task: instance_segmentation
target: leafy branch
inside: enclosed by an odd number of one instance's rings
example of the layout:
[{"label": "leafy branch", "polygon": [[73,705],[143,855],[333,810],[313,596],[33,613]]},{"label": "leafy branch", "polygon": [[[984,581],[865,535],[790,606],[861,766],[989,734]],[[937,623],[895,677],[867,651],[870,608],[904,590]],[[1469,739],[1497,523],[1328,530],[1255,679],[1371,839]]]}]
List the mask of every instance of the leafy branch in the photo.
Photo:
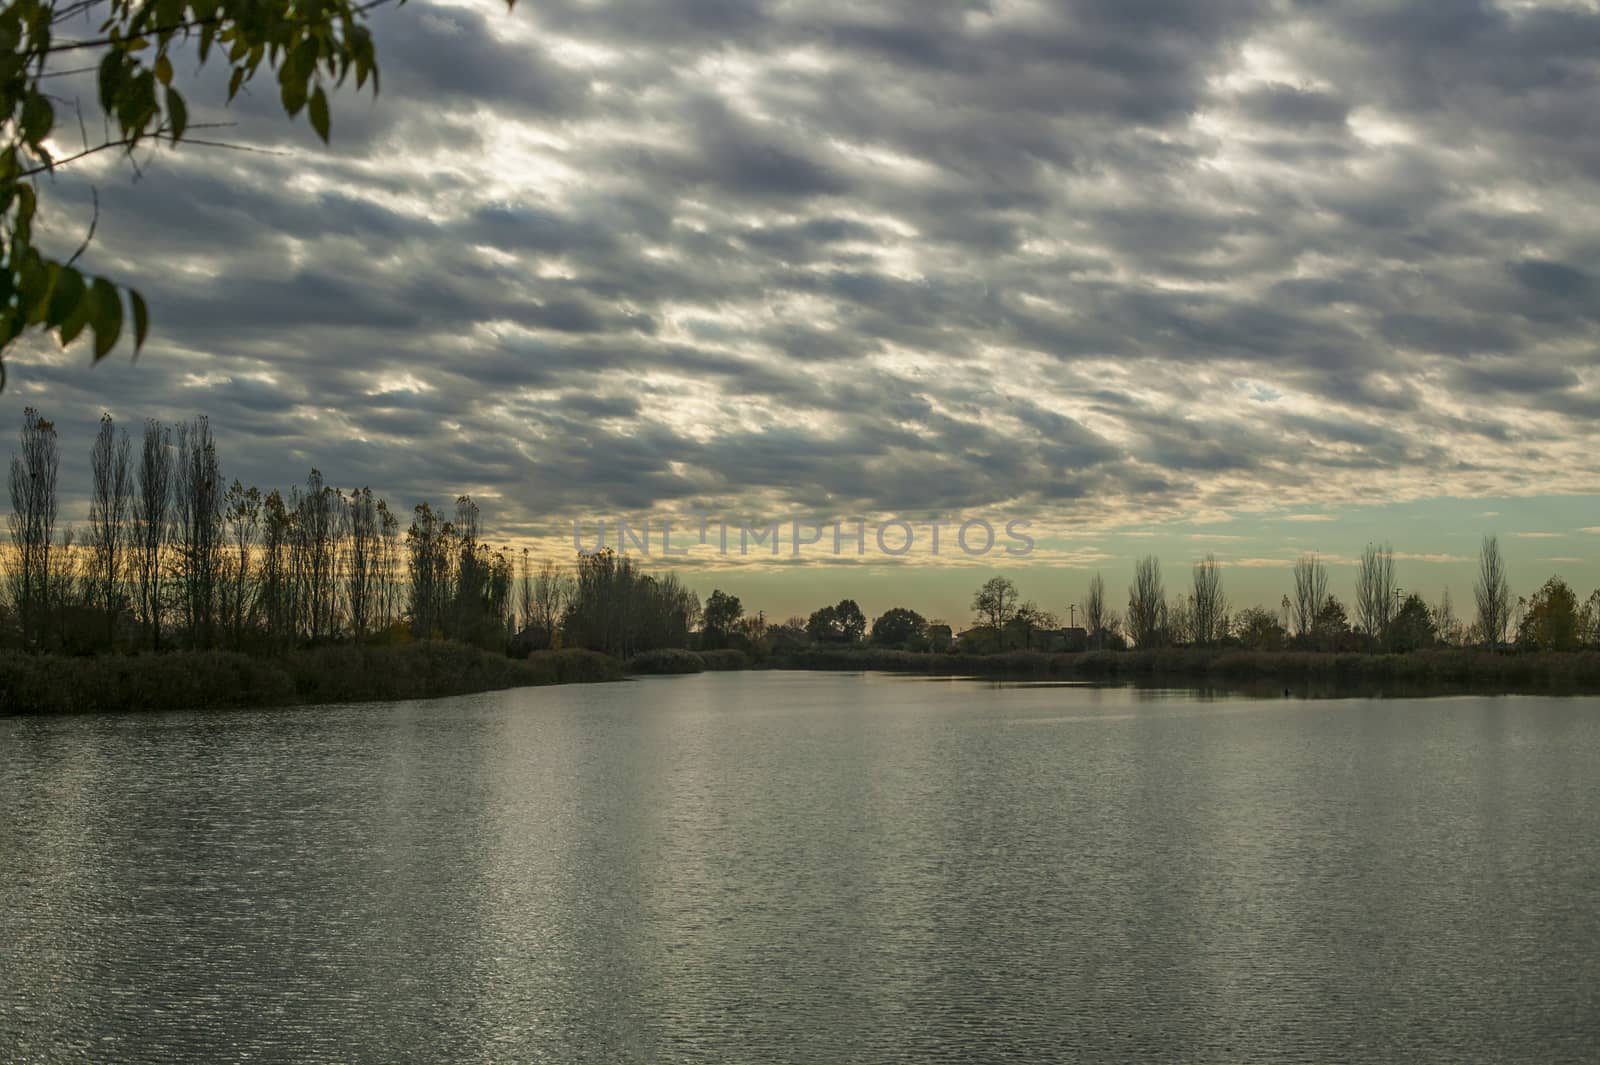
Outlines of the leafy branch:
[{"label": "leafy branch", "polygon": [[[379,89],[376,50],[364,20],[369,11],[401,0],[8,0],[0,9],[0,356],[29,328],[42,328],[65,346],[88,333],[96,360],[110,352],[130,324],[136,354],[147,338],[149,315],[138,291],[80,271],[76,264],[91,241],[100,215],[96,196],[85,242],[64,262],[45,255],[33,243],[39,203],[33,181],[92,156],[119,149],[136,168],[133,151],[146,141],[261,152],[259,148],[190,136],[191,132],[226,124],[191,124],[186,97],[174,85],[173,50],[194,44],[201,67],[217,56],[229,67],[228,103],[264,68],[275,74],[281,105],[291,119],[302,114],[325,144],[332,137],[329,92],[354,76],[356,89]],[[56,99],[42,87],[52,79],[93,72],[107,128],[106,136],[92,145],[79,113],[80,149],[58,157]],[[95,37],[57,40],[54,30],[62,21],[99,18]],[[94,50],[104,51],[96,65],[51,69],[54,58]]]}]

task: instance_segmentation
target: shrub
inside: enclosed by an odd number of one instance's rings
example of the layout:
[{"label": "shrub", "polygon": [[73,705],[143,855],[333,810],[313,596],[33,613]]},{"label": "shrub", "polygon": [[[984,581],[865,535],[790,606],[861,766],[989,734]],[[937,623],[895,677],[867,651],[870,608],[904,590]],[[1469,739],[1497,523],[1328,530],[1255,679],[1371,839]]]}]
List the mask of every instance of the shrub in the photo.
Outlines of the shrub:
[{"label": "shrub", "polygon": [[278,663],[231,652],[182,652],[158,655],[71,657],[0,651],[0,713],[44,713],[195,708],[222,708],[290,703],[295,701],[294,683]]},{"label": "shrub", "polygon": [[0,651],[0,713],[55,713],[85,711],[203,709],[429,698],[519,686],[614,680],[622,676],[617,662],[601,654],[578,650],[539,652],[524,661],[454,642],[418,641],[394,645],[340,645],[300,649],[267,658],[222,651],[76,657]]},{"label": "shrub", "polygon": [[743,670],[750,667],[750,660],[744,651],[734,648],[719,649],[699,652],[705,668],[712,671],[728,671]]},{"label": "shrub", "polygon": [[989,655],[933,654],[891,650],[812,647],[793,650],[776,657],[778,668],[826,670],[878,670],[948,675],[1076,678],[1109,681],[1158,681],[1163,678],[1195,683],[1217,680],[1265,689],[1286,684],[1323,691],[1430,692],[1457,690],[1512,691],[1600,692],[1600,652],[1511,654],[1469,649],[1431,650],[1399,655],[1351,653],[1269,652],[1222,649],[1165,648],[1145,650],[1048,653],[1020,651]]},{"label": "shrub", "polygon": [[[707,666],[702,654],[683,649],[657,649],[636,655],[626,663],[625,672],[636,675],[657,674],[688,674],[704,672]],[[716,655],[721,652],[712,651],[706,653]]]},{"label": "shrub", "polygon": [[523,682],[539,684],[588,683],[622,679],[622,669],[617,660],[599,652],[574,648],[532,652],[525,663],[532,668],[535,679]]}]

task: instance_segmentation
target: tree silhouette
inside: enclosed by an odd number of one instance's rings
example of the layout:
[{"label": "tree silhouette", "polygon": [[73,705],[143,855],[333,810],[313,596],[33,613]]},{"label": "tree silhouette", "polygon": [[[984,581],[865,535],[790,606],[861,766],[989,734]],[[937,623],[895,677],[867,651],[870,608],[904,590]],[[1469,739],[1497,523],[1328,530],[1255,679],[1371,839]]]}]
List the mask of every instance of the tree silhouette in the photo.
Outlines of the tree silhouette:
[{"label": "tree silhouette", "polygon": [[1511,604],[1509,584],[1497,537],[1485,536],[1480,549],[1478,573],[1474,588],[1478,635],[1482,643],[1493,646],[1503,643],[1510,623]]}]

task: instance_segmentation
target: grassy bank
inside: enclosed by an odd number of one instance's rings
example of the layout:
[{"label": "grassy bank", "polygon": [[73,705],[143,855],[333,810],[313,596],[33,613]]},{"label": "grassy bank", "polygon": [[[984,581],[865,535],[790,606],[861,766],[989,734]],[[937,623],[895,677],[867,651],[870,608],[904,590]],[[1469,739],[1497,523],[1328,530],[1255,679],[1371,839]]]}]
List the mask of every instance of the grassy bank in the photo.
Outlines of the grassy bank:
[{"label": "grassy bank", "polygon": [[751,668],[753,663],[743,651],[735,649],[723,649],[696,651],[681,649],[660,649],[641,653],[626,661],[625,672],[631,675],[654,675],[691,674],[709,671],[736,671]]},{"label": "grassy bank", "polygon": [[[757,664],[739,650],[646,652],[626,662],[583,650],[544,651],[520,660],[457,643],[428,641],[394,646],[327,646],[267,658],[223,651],[77,657],[0,652],[0,714],[237,708],[430,698],[514,687],[615,680],[625,675],[672,674],[752,668]],[[993,655],[938,654],[877,649],[812,647],[790,650],[758,664],[767,668],[830,671],[875,670],[929,675],[1149,683],[1324,695],[1354,693],[1414,694],[1525,692],[1600,694],[1600,652],[1501,653],[1473,650],[1435,650],[1402,655],[1334,654],[1187,649],[1070,653],[1013,652]]]},{"label": "grassy bank", "polygon": [[540,652],[526,659],[514,659],[457,643],[427,641],[395,646],[326,646],[266,658],[222,651],[76,657],[0,652],[0,713],[62,713],[92,711],[235,708],[427,698],[525,686],[620,679],[622,669],[614,659],[593,652],[574,650]]},{"label": "grassy bank", "polygon": [[959,676],[981,676],[1098,681],[1170,681],[1259,688],[1271,685],[1299,690],[1487,692],[1555,692],[1571,694],[1600,694],[1600,652],[1503,653],[1477,650],[1449,649],[1390,655],[1183,649],[1116,652],[1049,653],[1020,651],[991,655],[937,654],[860,648],[806,648],[775,657],[772,663],[780,668],[808,670],[875,670]]}]

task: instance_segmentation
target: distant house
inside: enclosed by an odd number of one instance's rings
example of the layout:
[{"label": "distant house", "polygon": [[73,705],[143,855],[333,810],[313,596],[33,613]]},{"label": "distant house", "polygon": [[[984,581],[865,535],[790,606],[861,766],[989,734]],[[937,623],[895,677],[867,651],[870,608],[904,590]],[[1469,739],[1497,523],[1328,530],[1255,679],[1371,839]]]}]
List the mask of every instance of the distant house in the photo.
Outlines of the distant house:
[{"label": "distant house", "polygon": [[1029,650],[1048,653],[1086,650],[1089,636],[1083,627],[1044,628],[1028,629],[1014,622],[1006,630],[1004,646],[995,630],[987,626],[976,626],[960,633],[956,638],[957,648],[963,652],[984,654],[1005,650]]},{"label": "distant house", "polygon": [[1012,648],[1051,653],[1065,650],[1065,644],[1060,630],[1054,629],[1037,628],[1030,630],[1013,631],[1008,633],[1008,643]]},{"label": "distant house", "polygon": [[974,626],[955,635],[954,639],[956,649],[964,653],[991,653],[999,649],[999,639],[995,630],[987,626]]},{"label": "distant house", "polygon": [[1053,653],[1084,650],[1087,646],[1087,631],[1080,627],[1065,627],[1056,629],[1036,629],[1031,635],[1031,649],[1040,651]]},{"label": "distant house", "polygon": [[941,653],[948,651],[952,646],[954,639],[951,626],[943,624],[934,624],[927,627],[927,637],[930,650]]}]

